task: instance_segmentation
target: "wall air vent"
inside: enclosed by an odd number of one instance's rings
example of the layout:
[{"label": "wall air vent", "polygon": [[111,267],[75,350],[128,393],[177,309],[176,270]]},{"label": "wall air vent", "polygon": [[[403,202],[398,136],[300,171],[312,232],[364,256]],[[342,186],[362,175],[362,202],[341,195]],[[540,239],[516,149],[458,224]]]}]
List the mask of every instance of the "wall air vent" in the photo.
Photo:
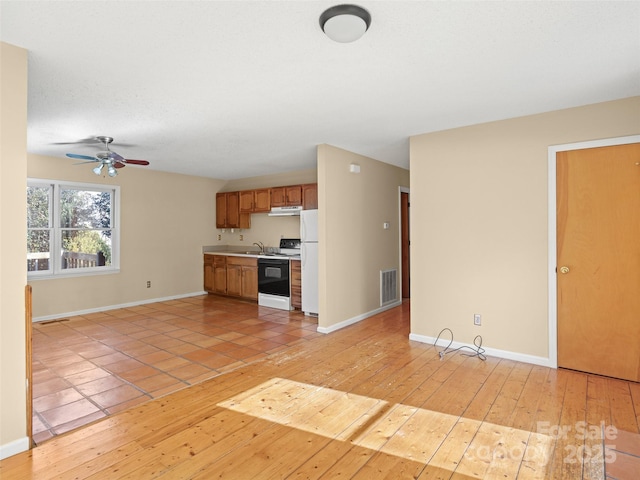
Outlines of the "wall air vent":
[{"label": "wall air vent", "polygon": [[395,302],[397,299],[397,269],[380,270],[380,305],[383,306]]}]

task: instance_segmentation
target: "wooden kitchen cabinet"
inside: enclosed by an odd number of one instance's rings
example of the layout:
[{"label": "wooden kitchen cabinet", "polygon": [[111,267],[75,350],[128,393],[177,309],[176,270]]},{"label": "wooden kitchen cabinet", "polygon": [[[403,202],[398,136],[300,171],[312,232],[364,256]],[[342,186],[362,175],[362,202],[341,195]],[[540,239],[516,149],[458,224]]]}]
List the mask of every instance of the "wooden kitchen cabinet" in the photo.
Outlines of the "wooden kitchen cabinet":
[{"label": "wooden kitchen cabinet", "polygon": [[250,228],[250,213],[240,213],[240,192],[225,192],[216,194],[216,228]]},{"label": "wooden kitchen cabinet", "polygon": [[301,260],[290,260],[290,274],[291,296],[291,306],[295,309],[302,310],[301,295]]},{"label": "wooden kitchen cabinet", "polygon": [[226,294],[230,296],[235,296],[240,297],[242,292],[241,289],[241,266],[237,265],[227,265],[226,270],[227,289]]},{"label": "wooden kitchen cabinet", "polygon": [[318,205],[317,184],[306,184],[302,185],[302,204],[304,210],[317,209]]},{"label": "wooden kitchen cabinet", "polygon": [[271,204],[270,201],[270,191],[269,187],[264,189],[248,190],[239,192],[240,196],[240,213],[257,213],[270,211]]},{"label": "wooden kitchen cabinet", "polygon": [[270,188],[265,188],[261,189],[254,190],[254,212],[269,212],[271,208],[270,193]]},{"label": "wooden kitchen cabinet", "polygon": [[226,295],[227,291],[227,280],[226,261],[226,257],[221,255],[209,255],[213,257],[213,287],[212,291],[215,293]]},{"label": "wooden kitchen cabinet", "polygon": [[292,206],[302,206],[302,185],[293,185],[295,186],[273,187],[270,189],[271,199],[271,207]]},{"label": "wooden kitchen cabinet", "polygon": [[258,296],[258,277],[257,258],[220,255],[204,254],[205,289],[207,292],[230,296],[233,296],[256,301]]},{"label": "wooden kitchen cabinet", "polygon": [[257,300],[258,296],[258,273],[257,260],[255,266],[242,266],[241,283],[241,297],[252,300]]},{"label": "wooden kitchen cabinet", "polygon": [[227,275],[226,279],[227,285],[227,295],[240,297],[252,300],[257,300],[258,294],[258,287],[257,258],[251,257],[226,256],[226,261]]},{"label": "wooden kitchen cabinet", "polygon": [[216,193],[216,228],[227,228],[227,193]]},{"label": "wooden kitchen cabinet", "polygon": [[214,256],[205,254],[204,257],[204,290],[208,292],[214,292]]},{"label": "wooden kitchen cabinet", "polygon": [[254,204],[254,190],[243,191],[239,192],[239,208],[241,213],[249,213],[253,212]]}]

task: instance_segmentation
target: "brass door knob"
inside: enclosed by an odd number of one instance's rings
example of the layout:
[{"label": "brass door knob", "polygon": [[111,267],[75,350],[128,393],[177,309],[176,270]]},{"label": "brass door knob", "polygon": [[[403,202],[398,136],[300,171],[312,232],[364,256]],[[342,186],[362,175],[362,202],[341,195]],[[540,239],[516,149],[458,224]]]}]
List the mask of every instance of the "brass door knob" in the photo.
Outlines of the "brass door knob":
[{"label": "brass door knob", "polygon": [[568,267],[564,266],[560,267],[560,273],[565,274],[569,273],[570,269]]}]

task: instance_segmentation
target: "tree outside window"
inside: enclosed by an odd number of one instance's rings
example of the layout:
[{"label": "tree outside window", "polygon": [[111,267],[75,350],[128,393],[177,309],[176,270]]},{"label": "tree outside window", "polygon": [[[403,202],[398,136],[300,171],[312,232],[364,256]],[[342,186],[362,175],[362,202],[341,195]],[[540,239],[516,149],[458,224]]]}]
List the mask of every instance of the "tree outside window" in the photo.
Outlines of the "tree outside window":
[{"label": "tree outside window", "polygon": [[27,243],[28,247],[27,268],[29,273],[41,272],[51,275],[80,270],[84,273],[95,270],[103,270],[115,267],[113,242],[115,229],[114,220],[114,209],[116,205],[117,187],[105,188],[101,186],[71,185],[54,183],[44,184],[31,181],[27,188],[28,214],[28,232]]}]

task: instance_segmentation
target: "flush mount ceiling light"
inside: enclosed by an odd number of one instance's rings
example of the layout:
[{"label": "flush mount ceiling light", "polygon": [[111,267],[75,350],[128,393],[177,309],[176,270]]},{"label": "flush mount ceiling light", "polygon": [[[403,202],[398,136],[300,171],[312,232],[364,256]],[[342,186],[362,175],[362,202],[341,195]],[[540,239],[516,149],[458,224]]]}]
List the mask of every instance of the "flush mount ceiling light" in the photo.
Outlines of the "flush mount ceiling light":
[{"label": "flush mount ceiling light", "polygon": [[326,35],[331,39],[337,42],[344,43],[352,42],[362,37],[369,27],[371,22],[371,16],[368,11],[356,5],[345,4],[332,7],[324,11],[321,15],[319,20],[321,28]]}]

